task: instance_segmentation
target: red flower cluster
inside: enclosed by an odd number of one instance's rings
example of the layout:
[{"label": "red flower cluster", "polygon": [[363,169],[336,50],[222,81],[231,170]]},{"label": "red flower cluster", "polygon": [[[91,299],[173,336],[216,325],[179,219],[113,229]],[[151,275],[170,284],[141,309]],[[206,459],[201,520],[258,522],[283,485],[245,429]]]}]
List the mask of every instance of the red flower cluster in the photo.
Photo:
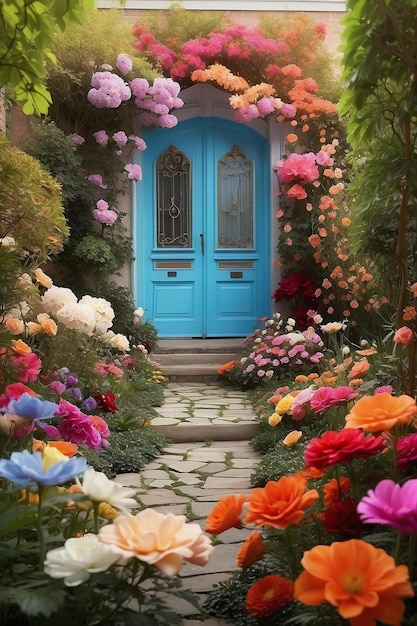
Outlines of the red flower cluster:
[{"label": "red flower cluster", "polygon": [[301,295],[303,300],[314,300],[314,296],[316,288],[311,279],[305,274],[301,272],[289,274],[282,277],[278,284],[278,289],[275,290],[272,297],[278,302],[284,298],[288,300],[293,298],[297,295]]}]

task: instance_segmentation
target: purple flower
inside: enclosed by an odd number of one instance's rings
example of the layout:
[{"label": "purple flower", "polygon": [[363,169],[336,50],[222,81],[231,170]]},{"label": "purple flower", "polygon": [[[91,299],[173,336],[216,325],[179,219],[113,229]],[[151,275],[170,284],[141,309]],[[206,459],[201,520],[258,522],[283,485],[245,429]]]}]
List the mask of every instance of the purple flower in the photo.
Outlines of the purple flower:
[{"label": "purple flower", "polygon": [[128,172],[127,176],[129,179],[137,181],[142,179],[142,170],[140,166],[136,164],[126,164],[126,165],[124,169]]},{"label": "purple flower", "polygon": [[71,390],[71,391],[73,395],[76,400],[81,401],[82,399],[82,394],[81,390],[77,387],[73,387]]},{"label": "purple flower", "polygon": [[98,108],[118,108],[123,101],[127,101],[131,96],[131,91],[129,87],[122,78],[108,71],[96,72],[92,77],[91,81],[92,89],[89,90],[87,97],[92,104]]},{"label": "purple flower", "polygon": [[85,138],[80,135],[76,133],[73,133],[71,137],[72,140],[75,145],[81,145],[85,142]]},{"label": "purple flower", "polygon": [[122,74],[126,75],[127,74],[132,70],[132,62],[130,58],[126,55],[122,53],[118,55],[116,62],[116,66]]},{"label": "purple flower", "polygon": [[68,375],[67,380],[67,386],[72,387],[78,384],[79,380],[77,376],[74,374],[72,373]]},{"label": "purple flower", "polygon": [[417,479],[412,479],[400,485],[389,479],[385,479],[378,483],[374,490],[369,490],[367,494],[358,504],[357,510],[363,522],[372,524],[385,524],[391,526],[405,534],[417,533]]},{"label": "purple flower", "polygon": [[91,411],[95,410],[97,406],[97,402],[95,400],[92,396],[89,396],[83,401],[81,405],[81,409],[84,411]]}]

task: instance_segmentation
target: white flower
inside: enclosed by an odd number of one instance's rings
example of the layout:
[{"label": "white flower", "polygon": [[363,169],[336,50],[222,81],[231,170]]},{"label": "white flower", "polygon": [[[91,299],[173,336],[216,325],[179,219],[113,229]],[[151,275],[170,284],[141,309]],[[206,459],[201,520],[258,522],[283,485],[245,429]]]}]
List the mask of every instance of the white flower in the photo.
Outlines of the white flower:
[{"label": "white flower", "polygon": [[51,550],[46,554],[45,567],[45,573],[51,577],[57,579],[64,578],[64,584],[70,587],[79,585],[87,580],[91,573],[106,571],[112,565],[120,560],[121,556],[115,547],[103,544],[95,534],[88,534],[81,537],[67,539],[63,547]]},{"label": "white flower", "polygon": [[96,318],[93,310],[90,306],[76,303],[68,303],[64,305],[55,313],[57,320],[63,324],[66,328],[75,330],[86,333],[87,335],[91,336],[94,330],[96,323]]},{"label": "white flower", "polygon": [[320,326],[321,331],[330,334],[332,334],[346,329],[348,323],[344,322],[330,322],[328,323]]},{"label": "white flower", "polygon": [[122,334],[118,333],[113,336],[109,343],[113,347],[124,352],[126,352],[130,351],[130,346],[127,337]]},{"label": "white flower", "polygon": [[288,318],[287,320],[287,324],[293,327],[296,325],[296,321],[292,318]]},{"label": "white flower", "polygon": [[73,304],[77,303],[77,298],[75,294],[68,288],[64,288],[55,286],[51,286],[41,297],[41,300],[44,311],[50,314],[55,315],[59,309],[60,309],[66,304]]},{"label": "white flower", "polygon": [[348,355],[350,352],[350,348],[347,346],[343,346],[342,350],[342,354],[344,355]]},{"label": "white flower", "polygon": [[14,249],[16,248],[16,242],[14,238],[10,236],[5,236],[7,237],[0,238],[0,245],[7,248]]},{"label": "white flower", "polygon": [[113,320],[115,315],[110,302],[103,298],[93,297],[89,295],[85,295],[79,300],[79,304],[84,304],[90,306],[94,312],[96,320],[95,331],[102,335],[112,326]]},{"label": "white flower", "polygon": [[144,310],[142,307],[138,307],[134,312],[134,317],[138,319],[139,320],[141,320],[144,314]]},{"label": "white flower", "polygon": [[98,472],[91,468],[84,472],[82,483],[77,478],[76,480],[85,495],[95,502],[105,502],[126,514],[129,514],[132,508],[138,508],[138,502],[133,497],[137,492],[133,489],[125,487],[111,480],[102,472]]}]

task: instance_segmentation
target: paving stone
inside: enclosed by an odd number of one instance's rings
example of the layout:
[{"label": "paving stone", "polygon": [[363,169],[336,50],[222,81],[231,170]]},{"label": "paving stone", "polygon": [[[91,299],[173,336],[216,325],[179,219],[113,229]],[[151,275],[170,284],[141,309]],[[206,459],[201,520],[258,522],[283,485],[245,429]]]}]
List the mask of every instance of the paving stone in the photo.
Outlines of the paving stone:
[{"label": "paving stone", "polygon": [[168,467],[174,471],[181,473],[187,473],[198,470],[204,466],[204,462],[200,461],[195,461],[191,459],[175,461],[168,461],[167,463]]},{"label": "paving stone", "polygon": [[248,478],[228,478],[220,479],[217,474],[216,476],[210,476],[208,477],[204,486],[204,489],[212,489],[221,487],[221,481],[223,481],[227,490],[228,488],[230,493],[234,492],[243,488],[247,488],[249,483]]}]

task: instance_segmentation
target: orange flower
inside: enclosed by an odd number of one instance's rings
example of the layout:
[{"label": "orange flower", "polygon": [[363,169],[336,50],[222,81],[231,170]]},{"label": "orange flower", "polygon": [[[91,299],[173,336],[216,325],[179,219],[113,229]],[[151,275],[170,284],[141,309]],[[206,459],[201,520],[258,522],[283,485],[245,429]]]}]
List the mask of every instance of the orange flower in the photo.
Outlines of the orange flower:
[{"label": "orange flower", "polygon": [[258,531],[254,531],[244,542],[237,553],[236,560],[238,567],[245,568],[249,567],[260,559],[265,551],[265,547],[260,534]]},{"label": "orange flower", "polygon": [[289,432],[282,442],[285,446],[291,447],[295,445],[301,439],[302,435],[302,431],[295,430],[290,432]]},{"label": "orange flower", "polygon": [[38,283],[42,286],[48,289],[52,287],[53,286],[53,282],[50,277],[45,274],[40,268],[38,268],[33,272],[34,278],[35,278],[37,283]]},{"label": "orange flower", "polygon": [[328,481],[323,487],[323,501],[326,507],[329,507],[333,504],[337,503],[341,500],[343,496],[350,492],[351,486],[350,482],[348,478],[341,475],[339,479],[333,478]]},{"label": "orange flower", "polygon": [[370,364],[366,357],[364,357],[361,359],[353,365],[348,375],[348,378],[356,378],[361,376],[369,370]]},{"label": "orange flower", "polygon": [[300,522],[304,514],[304,510],[312,505],[319,497],[317,490],[313,489],[306,492],[307,481],[304,478],[292,476],[285,476],[276,481],[269,481],[264,488],[257,488],[252,491],[249,497],[249,503],[247,512],[243,523],[254,523],[259,526],[273,527],[278,528],[285,528],[290,525]]},{"label": "orange flower", "polygon": [[402,621],[404,610],[404,604],[401,598],[413,597],[414,593],[408,577],[408,571],[405,565],[396,566],[394,559],[382,550],[357,538],[342,542],[335,542],[329,546],[319,545],[304,553],[301,563],[305,569],[295,582],[294,598],[307,605],[317,605],[327,602],[334,606],[343,618],[350,620],[351,626],[375,626],[377,619],[386,624],[398,626]]},{"label": "orange flower", "polygon": [[246,599],[246,609],[253,617],[260,618],[270,615],[282,608],[293,599],[294,584],[290,579],[272,574],[258,580],[248,591]]},{"label": "orange flower", "polygon": [[215,506],[206,519],[206,532],[217,535],[233,527],[239,528],[241,525],[241,521],[240,517],[242,512],[243,505],[247,502],[247,495],[232,494],[223,497]]},{"label": "orange flower", "polygon": [[222,375],[233,368],[235,365],[235,360],[232,360],[222,365],[218,368],[217,373],[220,375]]},{"label": "orange flower", "polygon": [[398,424],[408,424],[417,413],[417,405],[415,399],[407,395],[402,395],[398,397],[393,396],[389,393],[381,393],[371,396],[364,396],[355,403],[350,411],[345,417],[345,428],[361,428],[366,432],[373,432],[389,430]]},{"label": "orange flower", "polygon": [[57,449],[63,454],[68,457],[74,456],[78,451],[78,447],[76,444],[69,442],[58,440],[60,441],[50,441],[46,444]]},{"label": "orange flower", "polygon": [[30,354],[32,350],[26,343],[19,339],[20,340],[12,340],[11,345],[12,350],[17,354],[22,356]]}]

